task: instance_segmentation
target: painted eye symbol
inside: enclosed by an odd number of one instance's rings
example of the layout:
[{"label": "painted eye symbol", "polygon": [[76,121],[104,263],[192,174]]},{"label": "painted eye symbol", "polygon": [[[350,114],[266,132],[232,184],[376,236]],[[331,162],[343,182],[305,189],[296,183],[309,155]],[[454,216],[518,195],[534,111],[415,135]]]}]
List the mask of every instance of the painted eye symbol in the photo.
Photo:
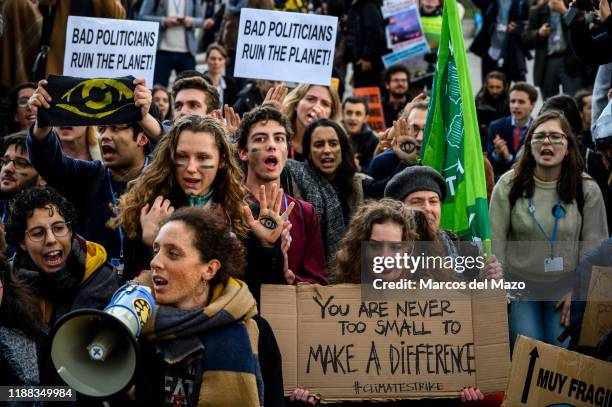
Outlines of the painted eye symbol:
[{"label": "painted eye symbol", "polygon": [[270,217],[264,216],[260,218],[259,221],[265,228],[272,229],[276,229],[277,225],[276,221]]},{"label": "painted eye symbol", "polygon": [[407,141],[400,144],[400,148],[404,153],[409,154],[410,154],[415,151],[416,147],[416,143],[410,140]]},{"label": "painted eye symbol", "polygon": [[99,78],[82,81],[78,84],[66,92],[61,98],[61,103],[57,103],[57,107],[67,110],[77,115],[92,118],[103,118],[112,114],[126,107],[134,105],[134,92],[127,86],[121,82],[114,79],[105,79]]}]

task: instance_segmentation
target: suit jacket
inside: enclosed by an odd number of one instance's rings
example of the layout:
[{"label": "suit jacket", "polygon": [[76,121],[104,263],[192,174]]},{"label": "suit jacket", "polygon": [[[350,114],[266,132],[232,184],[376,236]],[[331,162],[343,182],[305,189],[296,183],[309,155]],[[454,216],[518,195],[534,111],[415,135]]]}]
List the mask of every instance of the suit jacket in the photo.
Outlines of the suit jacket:
[{"label": "suit jacket", "polygon": [[[528,23],[527,27],[522,33],[523,42],[530,48],[535,48],[534,75],[534,84],[540,88],[543,83],[545,74],[548,44],[548,37],[540,37],[537,33],[540,27],[545,23],[549,21],[551,10],[546,2],[538,6],[532,8],[529,13]],[[581,64],[574,55],[571,49],[568,32],[568,28],[563,18],[561,18],[561,25],[564,39],[567,47],[563,55],[565,68],[566,73],[571,76],[575,76],[581,73],[582,68]]]},{"label": "suit jacket", "polygon": [[[490,123],[488,136],[487,139],[487,148],[488,158],[492,165],[496,176],[498,176],[509,170],[514,162],[519,148],[515,152],[514,145],[514,129],[512,125],[512,116],[508,116],[494,121]],[[493,140],[497,135],[499,135],[507,144],[509,151],[512,156],[512,160],[508,162],[496,154],[493,154],[495,150]]]},{"label": "suit jacket", "polygon": [[[190,53],[195,57],[197,52],[197,41],[195,35],[195,28],[203,26],[203,9],[200,1],[185,0],[185,16],[189,16],[192,17],[192,26],[185,29],[186,35],[187,47]],[[139,20],[159,22],[160,37],[164,34],[165,30],[161,23],[164,17],[168,15],[169,1],[163,2],[163,7],[158,6],[154,13],[155,7],[159,0],[144,0],[138,16]],[[161,40],[158,38],[158,49],[161,44]]]}]

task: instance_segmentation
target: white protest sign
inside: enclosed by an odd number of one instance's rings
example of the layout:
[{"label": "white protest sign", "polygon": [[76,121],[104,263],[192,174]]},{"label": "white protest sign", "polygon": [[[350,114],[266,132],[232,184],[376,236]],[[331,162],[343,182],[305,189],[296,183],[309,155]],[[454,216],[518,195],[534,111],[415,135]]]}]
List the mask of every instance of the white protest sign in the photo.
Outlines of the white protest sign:
[{"label": "white protest sign", "polygon": [[87,78],[104,77],[110,78],[131,75],[145,78],[148,86],[152,88],[158,37],[158,22],[151,22],[69,16],[66,32],[66,42],[63,75]]},{"label": "white protest sign", "polygon": [[337,17],[243,8],[241,12],[234,76],[239,77],[326,85],[330,86],[337,27]]}]

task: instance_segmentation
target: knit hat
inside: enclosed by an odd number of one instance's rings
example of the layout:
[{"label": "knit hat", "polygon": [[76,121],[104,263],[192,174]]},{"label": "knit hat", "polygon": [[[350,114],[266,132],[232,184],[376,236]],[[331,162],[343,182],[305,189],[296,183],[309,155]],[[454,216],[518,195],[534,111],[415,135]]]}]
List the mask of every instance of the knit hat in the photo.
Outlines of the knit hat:
[{"label": "knit hat", "polygon": [[437,171],[430,167],[426,166],[410,166],[393,176],[386,186],[384,192],[383,196],[402,201],[409,195],[414,192],[421,191],[429,191],[436,192],[443,202],[446,195],[446,188],[444,179]]}]

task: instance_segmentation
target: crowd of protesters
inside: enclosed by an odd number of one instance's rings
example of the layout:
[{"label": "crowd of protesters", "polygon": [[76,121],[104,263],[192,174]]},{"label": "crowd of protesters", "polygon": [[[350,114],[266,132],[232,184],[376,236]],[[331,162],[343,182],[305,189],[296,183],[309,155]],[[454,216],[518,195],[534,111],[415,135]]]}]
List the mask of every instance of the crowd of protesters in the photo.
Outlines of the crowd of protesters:
[{"label": "crowd of protesters", "polygon": [[[93,1],[3,0],[0,4],[3,19],[0,97],[0,204],[2,213],[0,271],[0,385],[59,385],[48,359],[48,332],[56,320],[81,307],[103,309],[121,284],[134,280],[151,288],[160,310],[141,336],[142,364],[132,389],[107,401],[119,405],[315,405],[320,397],[300,388],[284,399],[279,349],[270,326],[258,313],[262,284],[320,284],[361,283],[362,241],[434,241],[441,253],[453,256],[482,253],[479,245],[463,245],[457,235],[441,228],[441,208],[450,191],[438,171],[419,164],[429,106],[430,77],[401,64],[385,67],[381,56],[390,52],[385,41],[385,24],[379,0],[336,1],[107,0]],[[524,281],[548,293],[548,300],[531,301],[509,294],[508,320],[510,345],[518,334],[612,360],[612,355],[577,347],[591,266],[612,266],[612,21],[609,0],[602,0],[591,9],[561,0],[480,0],[466,6],[483,19],[469,50],[481,58],[482,88],[474,94],[479,133],[470,135],[481,141],[488,195],[491,236],[495,254],[488,257],[482,269],[459,273],[447,269],[435,271],[441,280],[486,279]],[[153,85],[136,78],[134,102],[140,111],[140,120],[116,125],[48,127],[37,120],[40,110],[50,108],[47,75],[62,73],[66,20],[69,14],[159,22],[160,30]],[[339,16],[334,72],[339,87],[233,77],[240,12],[244,7]],[[386,131],[376,132],[369,126],[369,99],[354,96],[351,89],[371,86],[380,88]],[[420,0],[420,13],[430,36],[441,21],[443,0]],[[563,255],[563,262],[542,266],[543,255],[529,246],[538,241]],[[485,397],[478,389],[464,388],[457,400],[438,400],[439,406],[478,401]],[[435,42],[428,38],[433,51],[426,57],[431,71],[435,65]],[[206,72],[197,71],[196,57],[205,52]],[[435,400],[411,400],[400,405],[437,405]],[[535,58],[532,73],[526,69],[530,58]],[[218,313],[222,323],[210,324]]]}]

